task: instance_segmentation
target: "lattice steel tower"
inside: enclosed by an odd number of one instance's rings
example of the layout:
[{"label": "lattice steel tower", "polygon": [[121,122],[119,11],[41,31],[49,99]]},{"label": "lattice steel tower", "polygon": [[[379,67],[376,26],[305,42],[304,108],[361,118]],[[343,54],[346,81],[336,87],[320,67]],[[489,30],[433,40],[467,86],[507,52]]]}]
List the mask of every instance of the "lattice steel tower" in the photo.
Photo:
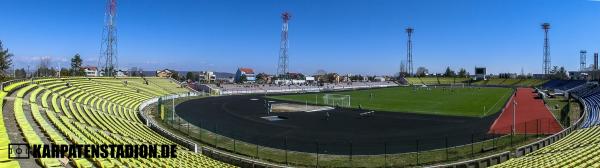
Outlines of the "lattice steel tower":
[{"label": "lattice steel tower", "polygon": [[413,28],[409,27],[405,29],[408,36],[407,45],[407,68],[406,66],[409,76],[415,75],[413,73],[413,64],[412,47],[412,34],[414,30]]},{"label": "lattice steel tower", "polygon": [[545,35],[544,42],[543,61],[543,68],[544,74],[548,74],[550,73],[551,63],[550,53],[549,46],[548,31],[550,28],[550,24],[548,23],[543,23],[541,26],[544,31]]},{"label": "lattice steel tower", "polygon": [[586,55],[587,51],[585,50],[581,50],[580,53],[580,71],[583,71],[586,67],[585,68],[586,64]]},{"label": "lattice steel tower", "polygon": [[103,71],[103,76],[115,76],[118,69],[117,48],[116,22],[116,10],[117,4],[116,0],[107,0],[105,12],[104,26],[103,33],[101,48],[101,53],[98,62],[98,67],[100,71]]},{"label": "lattice steel tower", "polygon": [[282,26],[281,37],[280,48],[278,66],[277,71],[277,75],[287,79],[288,67],[289,64],[288,59],[288,46],[289,48],[288,39],[288,23],[291,18],[291,14],[287,12],[283,12],[281,15],[282,21]]}]

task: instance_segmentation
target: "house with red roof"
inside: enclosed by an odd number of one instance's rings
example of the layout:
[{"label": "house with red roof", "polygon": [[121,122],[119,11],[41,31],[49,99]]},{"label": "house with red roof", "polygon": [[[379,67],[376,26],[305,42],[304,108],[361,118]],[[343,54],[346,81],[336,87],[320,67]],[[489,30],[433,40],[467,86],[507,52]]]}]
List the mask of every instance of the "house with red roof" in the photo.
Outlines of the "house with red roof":
[{"label": "house with red roof", "polygon": [[250,68],[238,68],[238,69],[234,78],[234,80],[236,83],[253,82],[257,79],[256,78],[254,70]]}]

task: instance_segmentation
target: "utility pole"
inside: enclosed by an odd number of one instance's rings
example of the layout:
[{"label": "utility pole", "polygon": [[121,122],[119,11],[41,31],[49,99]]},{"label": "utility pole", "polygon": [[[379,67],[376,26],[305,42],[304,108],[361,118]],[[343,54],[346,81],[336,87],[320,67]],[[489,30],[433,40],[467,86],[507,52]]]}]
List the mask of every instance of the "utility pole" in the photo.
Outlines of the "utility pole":
[{"label": "utility pole", "polygon": [[517,105],[516,100],[513,100],[513,117],[512,115],[513,119],[513,127],[512,129],[513,133],[516,133],[516,107]]}]

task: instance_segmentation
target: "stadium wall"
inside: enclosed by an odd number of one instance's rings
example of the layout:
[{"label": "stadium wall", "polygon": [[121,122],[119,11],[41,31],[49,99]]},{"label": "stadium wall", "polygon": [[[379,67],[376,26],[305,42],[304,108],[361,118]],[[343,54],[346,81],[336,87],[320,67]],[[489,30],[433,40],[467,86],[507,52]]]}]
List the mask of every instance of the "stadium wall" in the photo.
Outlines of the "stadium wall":
[{"label": "stadium wall", "polygon": [[288,166],[286,166],[273,164],[264,162],[260,162],[256,160],[243,157],[225,152],[224,152],[210,148],[205,146],[206,147],[202,147],[202,154],[211,158],[217,160],[237,166],[242,167],[263,168],[292,168]]},{"label": "stadium wall", "polygon": [[484,157],[465,161],[454,163],[442,165],[430,166],[433,168],[453,168],[474,167],[489,167],[507,161],[511,158],[511,154],[509,150],[501,153]]},{"label": "stadium wall", "polygon": [[334,88],[325,88],[321,87],[315,88],[303,88],[291,89],[287,89],[259,90],[248,90],[228,91],[218,90],[221,96],[222,95],[231,95],[252,94],[274,93],[290,93],[311,92],[336,91],[350,90],[359,89],[379,88],[397,86],[399,85],[395,84],[380,84],[382,85],[377,85],[349,86],[345,86]]}]

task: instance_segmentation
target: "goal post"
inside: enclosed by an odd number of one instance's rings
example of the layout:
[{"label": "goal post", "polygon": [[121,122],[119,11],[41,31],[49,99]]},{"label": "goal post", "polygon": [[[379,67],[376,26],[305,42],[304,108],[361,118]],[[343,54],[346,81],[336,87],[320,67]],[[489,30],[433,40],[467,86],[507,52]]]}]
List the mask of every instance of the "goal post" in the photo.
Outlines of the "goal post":
[{"label": "goal post", "polygon": [[327,105],[332,106],[347,107],[347,108],[351,107],[351,97],[350,95],[336,94],[325,94],[323,97],[324,104]]}]

